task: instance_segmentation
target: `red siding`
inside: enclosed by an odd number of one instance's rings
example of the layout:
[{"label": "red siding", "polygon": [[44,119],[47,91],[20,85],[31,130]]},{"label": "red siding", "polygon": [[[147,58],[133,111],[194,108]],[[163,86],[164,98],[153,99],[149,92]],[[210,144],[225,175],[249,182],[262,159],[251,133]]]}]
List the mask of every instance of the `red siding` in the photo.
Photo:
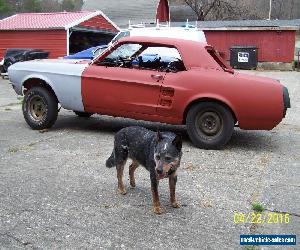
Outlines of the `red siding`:
[{"label": "red siding", "polygon": [[113,32],[118,32],[118,30],[109,22],[103,17],[101,16],[96,16],[86,21],[79,24],[79,26],[96,29],[101,30],[105,30]]},{"label": "red siding", "polygon": [[56,58],[60,56],[63,56],[67,54],[67,50],[66,31],[64,30],[49,30],[45,31],[0,31],[0,58],[2,58],[7,48],[28,48],[41,49],[50,52],[49,58]]},{"label": "red siding", "polygon": [[295,31],[287,30],[289,31],[227,31],[216,31],[208,30],[204,31],[207,39],[208,44],[213,46],[222,54],[226,60],[230,60],[230,47],[235,45],[242,46],[249,46],[253,45],[258,47],[258,62],[292,62],[294,57],[295,39]]},{"label": "red siding", "polygon": [[161,22],[165,22],[169,21],[170,17],[170,13],[168,0],[160,0],[159,4],[157,8],[156,16],[156,20],[159,20]]}]

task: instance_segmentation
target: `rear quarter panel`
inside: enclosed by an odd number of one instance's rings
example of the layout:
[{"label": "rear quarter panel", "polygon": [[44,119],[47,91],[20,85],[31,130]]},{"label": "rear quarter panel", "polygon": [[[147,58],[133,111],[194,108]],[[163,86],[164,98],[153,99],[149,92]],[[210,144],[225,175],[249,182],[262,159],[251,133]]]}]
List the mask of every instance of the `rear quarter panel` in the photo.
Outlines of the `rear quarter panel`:
[{"label": "rear quarter panel", "polygon": [[282,119],[283,107],[282,86],[274,80],[266,78],[250,76],[238,73],[232,74],[222,70],[198,68],[195,68],[185,72],[174,73],[167,74],[166,78],[165,85],[175,89],[175,93],[173,105],[169,110],[165,109],[159,109],[160,114],[175,116],[181,115],[180,119],[183,120],[186,107],[194,101],[208,98],[223,102],[233,111],[238,121],[240,128],[245,129],[271,129],[277,125]]}]

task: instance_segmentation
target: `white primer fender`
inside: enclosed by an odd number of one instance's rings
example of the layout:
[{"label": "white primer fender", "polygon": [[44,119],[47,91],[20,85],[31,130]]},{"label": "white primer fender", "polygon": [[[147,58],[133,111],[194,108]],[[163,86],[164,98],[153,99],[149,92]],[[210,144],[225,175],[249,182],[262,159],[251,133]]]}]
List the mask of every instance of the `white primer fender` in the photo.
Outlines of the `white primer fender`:
[{"label": "white primer fender", "polygon": [[59,63],[56,61],[46,60],[41,61],[36,61],[17,63],[9,67],[9,76],[15,90],[17,94],[22,95],[22,91],[23,85],[27,80],[33,78],[40,79],[46,82],[52,89],[56,95],[58,100],[63,108],[71,110],[80,111],[84,112],[84,107],[82,99],[81,86],[81,79],[82,73],[88,64],[82,64],[70,63],[66,60]]}]

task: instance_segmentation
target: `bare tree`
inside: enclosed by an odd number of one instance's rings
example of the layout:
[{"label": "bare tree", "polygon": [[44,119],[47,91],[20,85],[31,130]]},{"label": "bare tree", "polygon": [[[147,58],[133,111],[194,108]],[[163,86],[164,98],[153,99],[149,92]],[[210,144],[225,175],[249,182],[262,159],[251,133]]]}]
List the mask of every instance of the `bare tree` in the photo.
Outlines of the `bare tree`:
[{"label": "bare tree", "polygon": [[57,12],[61,10],[61,8],[60,4],[58,0],[43,0],[42,3],[42,11],[45,12]]},{"label": "bare tree", "polygon": [[279,0],[275,0],[277,1],[273,1],[271,16],[272,19],[279,19],[283,17],[285,17],[285,4],[289,4],[288,3],[286,3],[290,1]]},{"label": "bare tree", "polygon": [[197,20],[202,21],[208,19],[217,19],[222,20],[229,19],[233,19],[240,13],[240,9],[237,5],[237,0],[188,0],[184,0],[187,5],[190,6],[197,16]]}]

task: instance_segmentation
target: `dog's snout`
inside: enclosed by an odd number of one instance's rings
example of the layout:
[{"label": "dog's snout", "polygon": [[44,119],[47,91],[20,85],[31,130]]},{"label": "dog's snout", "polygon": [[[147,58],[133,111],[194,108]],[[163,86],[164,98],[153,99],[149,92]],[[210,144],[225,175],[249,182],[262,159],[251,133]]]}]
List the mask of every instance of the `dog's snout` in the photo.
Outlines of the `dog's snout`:
[{"label": "dog's snout", "polygon": [[160,169],[156,169],[157,174],[162,174],[163,172],[164,171]]}]

